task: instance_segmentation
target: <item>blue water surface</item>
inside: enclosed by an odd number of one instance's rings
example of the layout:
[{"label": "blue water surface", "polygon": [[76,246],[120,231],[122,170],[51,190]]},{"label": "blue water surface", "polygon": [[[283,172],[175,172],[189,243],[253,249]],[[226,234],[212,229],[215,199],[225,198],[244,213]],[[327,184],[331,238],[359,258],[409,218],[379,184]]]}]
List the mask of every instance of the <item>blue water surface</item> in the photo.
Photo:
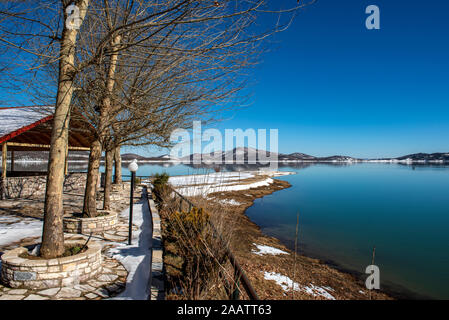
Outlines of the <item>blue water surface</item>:
[{"label": "blue water surface", "polygon": [[408,166],[396,164],[360,164],[341,166],[319,164],[303,168],[282,168],[282,170],[294,171],[298,174],[280,178],[289,182],[293,186],[257,200],[246,212],[250,219],[260,226],[264,233],[278,238],[293,249],[297,215],[299,212],[299,250],[319,258],[332,261],[343,268],[364,273],[366,266],[371,264],[373,247],[376,247],[375,256],[375,264],[379,266],[381,274],[381,284],[403,292],[409,292],[433,298],[449,299],[449,166]]},{"label": "blue water surface", "polygon": [[[291,187],[256,200],[246,213],[252,221],[259,225],[264,233],[277,238],[294,250],[296,219],[299,212],[299,252],[331,262],[344,269],[359,272],[363,276],[366,267],[371,263],[373,247],[375,247],[375,264],[379,266],[381,274],[381,286],[411,297],[421,297],[449,299],[449,166],[438,166],[364,163],[349,165],[315,164],[311,165],[284,166],[279,169],[297,174],[278,178],[290,182]],[[213,172],[211,168],[195,168],[185,165],[141,164],[137,174],[142,176],[165,172],[171,175],[202,174]],[[231,166],[220,170],[236,170]],[[124,166],[123,175],[130,174]]]}]

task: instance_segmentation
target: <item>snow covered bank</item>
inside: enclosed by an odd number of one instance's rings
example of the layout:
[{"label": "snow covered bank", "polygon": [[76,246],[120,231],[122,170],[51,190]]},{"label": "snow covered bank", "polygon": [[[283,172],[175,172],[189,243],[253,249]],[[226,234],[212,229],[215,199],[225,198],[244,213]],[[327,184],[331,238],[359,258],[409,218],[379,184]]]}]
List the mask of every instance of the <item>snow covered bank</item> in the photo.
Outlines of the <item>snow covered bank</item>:
[{"label": "snow covered bank", "polygon": [[335,297],[330,294],[327,290],[334,291],[331,287],[322,287],[316,286],[311,283],[307,286],[300,285],[288,277],[283,275],[279,273],[271,272],[264,272],[264,280],[270,280],[275,281],[278,285],[282,287],[283,290],[287,292],[292,289],[296,291],[304,292],[314,297],[321,297],[330,300],[335,300]]},{"label": "snow covered bank", "polygon": [[264,245],[260,245],[253,243],[256,247],[257,247],[258,251],[253,249],[252,252],[253,253],[260,256],[268,254],[270,255],[289,254],[289,253],[279,249],[269,246]]},{"label": "snow covered bank", "polygon": [[[222,172],[200,175],[178,176],[170,177],[169,182],[176,188],[178,192],[186,196],[206,195],[212,193],[219,192],[238,191],[270,185],[274,181],[269,177],[273,177],[292,174],[295,174],[291,172],[269,171],[246,171],[244,172]],[[259,181],[251,182],[245,180],[253,179],[261,177]]]},{"label": "snow covered bank", "polygon": [[238,206],[242,204],[241,203],[236,201],[233,199],[223,199],[218,201],[220,202],[220,203],[224,205]]}]

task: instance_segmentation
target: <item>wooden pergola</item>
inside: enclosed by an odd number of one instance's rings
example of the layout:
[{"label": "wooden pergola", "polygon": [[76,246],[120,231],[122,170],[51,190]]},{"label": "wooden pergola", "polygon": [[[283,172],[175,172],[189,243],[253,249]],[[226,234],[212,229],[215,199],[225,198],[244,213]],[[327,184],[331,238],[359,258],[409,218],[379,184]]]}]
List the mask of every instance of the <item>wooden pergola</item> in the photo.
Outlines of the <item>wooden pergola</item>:
[{"label": "wooden pergola", "polygon": [[[14,171],[14,151],[46,151],[50,149],[54,107],[52,106],[30,106],[28,107],[18,107],[0,108],[0,142],[2,149],[2,171],[0,196],[3,197],[5,183],[7,178],[7,152],[11,150],[11,171]],[[68,147],[66,151],[65,164],[66,175],[68,167],[67,165],[68,151],[72,150],[81,151],[89,151],[93,138],[94,130],[87,122],[83,116],[74,110],[70,119],[69,128]]]}]

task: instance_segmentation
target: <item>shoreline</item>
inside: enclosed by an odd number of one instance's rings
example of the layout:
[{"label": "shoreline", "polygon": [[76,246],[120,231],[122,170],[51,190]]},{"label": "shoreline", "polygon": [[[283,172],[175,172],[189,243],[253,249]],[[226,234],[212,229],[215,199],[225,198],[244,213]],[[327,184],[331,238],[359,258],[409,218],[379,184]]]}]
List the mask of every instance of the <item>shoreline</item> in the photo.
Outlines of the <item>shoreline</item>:
[{"label": "shoreline", "polygon": [[[367,275],[359,271],[344,267],[333,260],[324,258],[310,252],[304,251],[297,252],[297,257],[301,256],[303,258],[315,260],[320,264],[347,275],[353,277],[353,281],[357,283],[364,282]],[[433,298],[410,290],[400,285],[392,283],[385,284],[382,284],[382,290],[376,290],[380,295],[384,295],[386,299],[396,299],[400,300],[403,299],[412,300],[433,299]],[[259,196],[257,195],[250,199],[250,203],[245,204],[243,208],[239,209],[242,215],[247,219],[249,223],[255,226],[262,237],[273,239],[287,249],[289,253],[293,254],[294,250],[289,247],[281,240],[262,231],[261,227],[249,218],[246,214],[247,209],[253,205],[256,199],[259,199],[284,189],[290,188],[291,184],[284,180],[272,179],[277,183],[287,183],[284,187],[280,188],[274,187],[271,191]],[[239,197],[232,198],[237,202]]]},{"label": "shoreline", "polygon": [[[261,228],[246,215],[246,210],[253,205],[255,200],[278,191],[291,187],[290,183],[283,180],[273,179],[273,183],[268,186],[245,190],[244,192],[237,192],[233,191],[212,193],[211,196],[220,201],[232,201],[239,204],[232,207],[236,231],[231,239],[231,248],[253,284],[261,299],[291,299],[290,295],[296,299],[322,299],[321,295],[315,297],[291,290],[283,290],[279,284],[262,277],[261,270],[265,270],[265,275],[270,272],[287,277],[293,279],[292,283],[308,287],[328,288],[328,293],[337,299],[350,299],[365,300],[369,298],[369,291],[365,288],[361,273],[343,268],[331,260],[324,260],[303,252],[296,254],[296,263],[293,258],[295,253],[280,240],[264,233]],[[371,292],[372,299],[418,299],[407,294],[400,295],[385,287],[381,290]],[[289,254],[276,255],[266,254],[257,255],[253,253],[256,244],[281,250]],[[297,271],[291,266],[297,264]]]},{"label": "shoreline", "polygon": [[[380,285],[384,288],[376,291],[386,295],[390,298],[401,300],[403,299],[410,300],[429,300],[436,299],[429,296],[427,296],[410,290],[398,284],[388,282],[390,283]],[[305,250],[297,251],[297,254],[310,259],[319,260],[320,263],[338,271],[349,275],[355,278],[356,281],[365,281],[367,275],[359,271],[345,267],[335,261],[313,253],[313,252]],[[265,195],[258,197],[254,197],[250,205],[246,206],[243,213],[248,220],[257,227],[261,234],[267,237],[275,239],[289,250],[289,251],[294,252],[294,250],[281,240],[262,231],[262,228],[256,223],[249,218],[246,214],[247,209],[253,205],[256,199],[263,198]],[[284,188],[274,190],[266,195],[269,195],[281,190],[291,187],[290,183],[287,182],[288,186]],[[277,182],[282,180],[272,179]]]}]

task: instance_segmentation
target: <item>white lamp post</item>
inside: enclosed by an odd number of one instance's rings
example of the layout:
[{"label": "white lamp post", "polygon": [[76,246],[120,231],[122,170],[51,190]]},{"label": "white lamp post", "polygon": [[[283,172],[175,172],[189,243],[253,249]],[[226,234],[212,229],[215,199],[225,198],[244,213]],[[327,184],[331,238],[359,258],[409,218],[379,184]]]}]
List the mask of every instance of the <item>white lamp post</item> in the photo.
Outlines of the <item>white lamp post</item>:
[{"label": "white lamp post", "polygon": [[138,169],[137,160],[135,159],[129,164],[128,168],[131,173],[130,197],[130,203],[129,224],[129,230],[128,241],[128,245],[131,245],[132,241],[132,229],[133,209],[133,196],[135,181],[135,176],[136,172]]}]

